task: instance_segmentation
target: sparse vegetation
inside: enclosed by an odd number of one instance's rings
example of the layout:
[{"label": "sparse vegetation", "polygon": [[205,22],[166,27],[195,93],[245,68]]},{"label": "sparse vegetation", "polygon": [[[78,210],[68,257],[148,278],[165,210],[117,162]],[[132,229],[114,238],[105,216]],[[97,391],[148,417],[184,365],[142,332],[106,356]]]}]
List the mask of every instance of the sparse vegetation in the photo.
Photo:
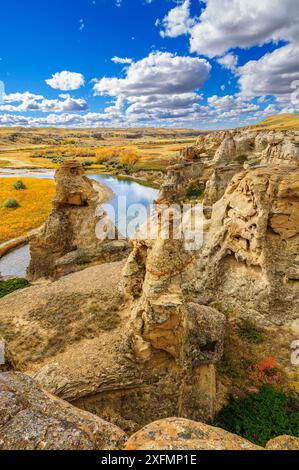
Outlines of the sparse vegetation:
[{"label": "sparse vegetation", "polygon": [[264,336],[259,328],[257,328],[253,322],[247,319],[244,319],[239,323],[238,328],[238,333],[241,338],[251,343],[256,343],[256,344],[260,343],[264,341]]},{"label": "sparse vegetation", "polygon": [[202,188],[195,185],[194,185],[190,187],[187,192],[187,198],[190,199],[197,199],[202,197],[204,193],[204,191]]},{"label": "sparse vegetation", "polygon": [[25,184],[24,184],[22,180],[19,180],[15,182],[14,185],[14,189],[19,190],[23,190],[27,189]]},{"label": "sparse vegetation", "polygon": [[9,209],[15,209],[19,207],[20,206],[17,200],[13,198],[11,198],[7,199],[4,203],[4,208]]},{"label": "sparse vegetation", "polygon": [[[14,186],[17,181],[17,178],[2,178],[0,188],[0,220],[5,221],[5,223],[0,224],[0,243],[4,242],[23,235],[42,224],[46,219],[51,209],[51,203],[55,193],[55,185],[53,181],[44,179],[34,178],[27,178],[26,183],[27,189],[24,191],[18,191],[17,203],[18,203],[17,210],[12,210],[16,207],[15,202],[7,202],[12,200],[16,201],[14,197],[16,193]],[[9,208],[5,207],[8,203]]]},{"label": "sparse vegetation", "polygon": [[16,278],[18,279],[12,279],[4,281],[0,281],[0,298],[1,298],[19,289],[22,289],[30,286],[30,284],[26,279],[20,278]]},{"label": "sparse vegetation", "polygon": [[299,412],[292,397],[284,392],[269,385],[263,385],[259,391],[242,398],[238,398],[231,396],[229,403],[217,416],[214,424],[226,430],[239,435],[254,443],[264,446],[271,439],[283,434],[299,437]]},{"label": "sparse vegetation", "polygon": [[248,156],[244,154],[240,154],[242,155],[238,155],[235,159],[235,161],[240,163],[244,163],[248,160]]}]

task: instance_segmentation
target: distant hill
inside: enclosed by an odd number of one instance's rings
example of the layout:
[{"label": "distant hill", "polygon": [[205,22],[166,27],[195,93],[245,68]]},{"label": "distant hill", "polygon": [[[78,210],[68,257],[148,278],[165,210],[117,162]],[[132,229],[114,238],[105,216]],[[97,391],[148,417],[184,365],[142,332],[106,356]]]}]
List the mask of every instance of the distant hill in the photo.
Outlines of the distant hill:
[{"label": "distant hill", "polygon": [[299,130],[299,114],[279,114],[277,115],[271,116],[265,119],[258,124],[250,126],[251,128],[262,129],[268,129],[289,130],[287,129],[295,130]]}]

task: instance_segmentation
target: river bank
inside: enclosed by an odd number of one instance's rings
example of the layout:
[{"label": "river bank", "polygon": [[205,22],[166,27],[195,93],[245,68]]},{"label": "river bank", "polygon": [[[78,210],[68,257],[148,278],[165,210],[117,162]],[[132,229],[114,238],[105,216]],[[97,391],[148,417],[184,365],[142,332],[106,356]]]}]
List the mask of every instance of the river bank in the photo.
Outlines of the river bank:
[{"label": "river bank", "polygon": [[[158,190],[150,186],[139,180],[135,181],[130,178],[107,174],[88,172],[87,176],[92,179],[99,193],[99,202],[109,214],[114,213],[115,217],[115,223],[118,227],[122,227],[127,219],[127,213],[118,210],[119,197],[125,198],[127,208],[134,204],[140,204],[146,207],[148,215],[153,201],[157,197]],[[21,276],[26,276],[26,268],[28,264],[28,258],[29,248],[27,253],[26,248],[32,235],[38,228],[37,226],[34,230],[29,231],[26,235],[9,240],[0,245],[0,271],[4,275],[14,275],[19,276],[21,271]],[[16,169],[8,171],[8,169],[0,169],[0,178],[10,178],[13,176],[23,179],[26,184],[26,178],[49,179],[54,179],[54,171],[42,169],[28,169],[26,170]],[[17,217],[18,212],[14,212],[14,216]],[[15,257],[12,257],[13,253],[17,253]],[[19,268],[20,264],[23,266],[21,270]]]}]

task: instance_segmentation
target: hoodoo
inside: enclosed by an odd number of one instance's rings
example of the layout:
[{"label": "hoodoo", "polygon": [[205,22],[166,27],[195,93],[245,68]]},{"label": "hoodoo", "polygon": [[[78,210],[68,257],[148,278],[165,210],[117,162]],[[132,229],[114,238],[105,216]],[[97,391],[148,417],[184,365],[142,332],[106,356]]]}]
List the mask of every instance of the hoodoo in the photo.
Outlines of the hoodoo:
[{"label": "hoodoo", "polygon": [[[55,279],[93,264],[116,261],[125,257],[129,251],[129,243],[119,236],[117,229],[108,218],[100,205],[107,197],[108,189],[88,179],[82,166],[77,161],[65,161],[56,172],[55,177],[57,189],[51,214],[46,222],[38,232],[31,238],[30,245],[31,261],[28,270],[28,279],[33,280],[41,278],[48,278]],[[96,229],[99,223],[107,228],[100,236]]]}]

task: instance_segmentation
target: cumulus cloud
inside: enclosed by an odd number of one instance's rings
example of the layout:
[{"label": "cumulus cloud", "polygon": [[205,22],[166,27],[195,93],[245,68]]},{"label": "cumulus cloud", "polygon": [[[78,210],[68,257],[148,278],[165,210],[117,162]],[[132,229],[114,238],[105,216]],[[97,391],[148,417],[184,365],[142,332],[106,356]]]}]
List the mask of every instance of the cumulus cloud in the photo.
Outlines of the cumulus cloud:
[{"label": "cumulus cloud", "polygon": [[68,112],[79,112],[87,110],[87,103],[83,98],[74,99],[68,94],[63,94],[58,97],[61,99],[47,99],[42,96],[28,92],[20,93],[3,94],[3,102],[0,106],[0,111],[15,112],[26,112],[30,111],[51,112],[63,113]]},{"label": "cumulus cloud", "polygon": [[[186,16],[186,12],[189,12],[189,2],[185,2],[180,6],[171,10],[162,22],[164,29],[161,35],[175,37],[186,33],[190,34],[190,50],[207,56],[211,58],[223,55],[232,48],[238,47],[245,48],[270,42],[276,42],[280,40],[297,41],[299,37],[298,24],[299,7],[298,0],[205,0],[205,7],[199,17],[194,19]],[[181,8],[181,15],[175,14],[178,22],[175,28],[171,28],[172,24],[170,20],[177,8]]]},{"label": "cumulus cloud", "polygon": [[145,118],[155,119],[162,115],[166,116],[183,115],[194,112],[197,108],[200,97],[197,92],[209,77],[211,65],[204,59],[187,56],[178,56],[174,54],[163,52],[154,52],[138,62],[132,63],[127,67],[124,78],[105,77],[95,81],[94,90],[95,95],[106,95],[115,98],[115,104],[106,109],[107,112],[122,113],[126,115],[139,117],[143,114]]},{"label": "cumulus cloud", "polygon": [[111,61],[116,64],[130,64],[134,61],[130,58],[121,58],[117,56],[113,56],[115,57],[111,58]]},{"label": "cumulus cloud", "polygon": [[199,89],[209,77],[209,73],[211,68],[210,64],[204,59],[187,56],[177,56],[173,54],[165,52],[154,52],[140,61],[131,64],[127,69],[125,78],[111,78],[105,77],[96,81],[94,88],[95,94],[115,96],[121,95],[127,97],[160,94],[185,93]]},{"label": "cumulus cloud", "polygon": [[190,18],[190,0],[184,0],[183,3],[170,10],[162,22],[158,21],[156,24],[157,26],[161,24],[163,28],[160,32],[162,37],[169,37],[173,38],[188,33],[195,24],[195,19]]},{"label": "cumulus cloud", "polygon": [[[299,4],[298,0],[205,0],[203,8],[198,18],[190,18],[189,2],[184,2],[172,9],[159,25],[163,24],[162,36],[176,37],[182,34],[190,34],[190,51],[216,59],[221,66],[230,70],[239,76],[238,82],[242,96],[251,97],[267,95],[272,95],[282,102],[290,99],[292,83],[299,78]],[[268,43],[277,45],[276,49],[257,60],[252,60],[238,68],[238,58],[231,50],[235,48],[247,48]],[[280,46],[279,41],[285,41],[286,45]]]},{"label": "cumulus cloud", "polygon": [[55,89],[66,91],[74,90],[78,89],[83,86],[85,82],[84,77],[81,73],[72,72],[68,71],[61,71],[63,72],[58,72],[52,75],[50,79],[45,80],[48,85]]},{"label": "cumulus cloud", "polygon": [[235,54],[231,53],[229,53],[224,56],[218,59],[218,63],[224,68],[228,69],[232,71],[236,71],[238,63],[238,58]]},{"label": "cumulus cloud", "polygon": [[289,99],[292,92],[292,84],[295,80],[299,80],[299,45],[288,44],[273,51],[265,55],[260,59],[247,62],[244,66],[238,68],[240,89],[243,96],[251,97],[258,96],[273,95],[280,99]]},{"label": "cumulus cloud", "polygon": [[[228,112],[232,115],[243,114],[255,112],[260,110],[259,106],[253,103],[246,101],[242,100],[242,98],[238,96],[233,95],[229,95],[221,96],[214,95],[208,98],[208,103],[210,107],[216,109],[218,113]],[[223,114],[221,116],[227,116]]]}]

